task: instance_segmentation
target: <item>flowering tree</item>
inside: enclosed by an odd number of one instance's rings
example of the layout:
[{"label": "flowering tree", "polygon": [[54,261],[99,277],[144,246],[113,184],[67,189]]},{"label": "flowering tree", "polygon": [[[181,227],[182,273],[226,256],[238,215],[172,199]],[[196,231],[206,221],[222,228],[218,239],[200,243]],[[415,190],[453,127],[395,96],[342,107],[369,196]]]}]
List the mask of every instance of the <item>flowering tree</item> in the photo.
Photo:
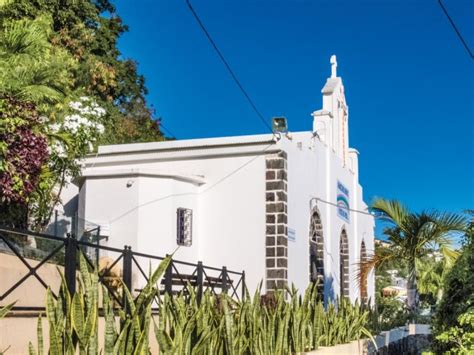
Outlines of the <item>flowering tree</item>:
[{"label": "flowering tree", "polygon": [[80,170],[79,161],[89,152],[93,150],[98,138],[104,133],[105,111],[93,98],[81,96],[81,90],[74,87],[74,79],[72,75],[77,69],[77,62],[66,50],[52,44],[49,40],[51,33],[51,20],[47,17],[19,20],[0,18],[0,108],[0,223],[42,230],[47,225],[55,205],[60,202],[59,197],[62,188],[70,178],[76,177]]},{"label": "flowering tree", "polygon": [[30,205],[30,216],[33,225],[40,229],[44,228],[49,223],[54,207],[60,202],[60,196],[62,189],[69,181],[80,173],[80,161],[87,153],[92,152],[97,141],[104,132],[104,126],[101,122],[107,112],[92,99],[84,96],[76,100],[70,101],[65,110],[59,114],[54,121],[44,117],[48,141],[48,148],[49,158],[42,176],[42,182],[35,192],[36,196],[35,203]]}]

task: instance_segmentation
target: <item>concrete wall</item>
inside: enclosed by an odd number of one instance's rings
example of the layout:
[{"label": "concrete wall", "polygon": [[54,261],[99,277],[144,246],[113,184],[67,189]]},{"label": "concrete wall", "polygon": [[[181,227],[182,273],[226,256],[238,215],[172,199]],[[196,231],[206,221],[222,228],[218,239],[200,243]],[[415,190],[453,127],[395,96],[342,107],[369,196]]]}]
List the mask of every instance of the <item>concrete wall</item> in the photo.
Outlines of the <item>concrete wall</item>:
[{"label": "concrete wall", "polygon": [[[0,352],[8,348],[6,355],[19,355],[28,354],[28,345],[31,341],[37,352],[37,329],[38,321],[37,317],[8,317],[0,320]],[[44,350],[49,349],[49,325],[43,314],[42,322],[44,345]],[[99,345],[99,349],[103,349],[104,344],[105,326],[104,318],[100,317],[98,325]],[[154,336],[153,326],[150,327],[149,345],[152,354],[158,354],[158,346],[155,335]],[[119,320],[117,317],[116,324],[117,330],[119,326]],[[158,323],[158,318],[154,320]]]},{"label": "concrete wall", "polygon": [[[0,307],[16,301],[16,306],[21,306],[44,307],[46,303],[46,289],[34,276],[30,276],[17,288],[13,292],[0,302]],[[1,295],[28,273],[28,269],[17,256],[0,253],[0,293]],[[36,272],[41,278],[54,292],[58,292],[61,282],[61,278],[58,269],[63,273],[63,268],[54,264],[45,263]],[[33,267],[40,262],[30,259],[25,260]]]}]

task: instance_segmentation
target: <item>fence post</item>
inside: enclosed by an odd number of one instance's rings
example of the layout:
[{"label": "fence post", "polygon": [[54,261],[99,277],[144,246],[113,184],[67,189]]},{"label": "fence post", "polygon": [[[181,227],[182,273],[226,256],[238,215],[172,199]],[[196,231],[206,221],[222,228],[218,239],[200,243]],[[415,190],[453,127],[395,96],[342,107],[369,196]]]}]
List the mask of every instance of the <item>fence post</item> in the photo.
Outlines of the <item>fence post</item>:
[{"label": "fence post", "polygon": [[76,274],[77,266],[76,262],[77,254],[77,241],[74,234],[68,233],[65,242],[65,277],[67,288],[71,296],[73,296],[75,292],[76,288]]},{"label": "fence post", "polygon": [[228,275],[226,266],[223,266],[222,269],[222,291],[225,293],[227,293],[228,289]]},{"label": "fence post", "polygon": [[200,260],[197,264],[197,278],[196,282],[197,286],[197,294],[196,296],[198,305],[200,305],[203,293],[203,264]]},{"label": "fence post", "polygon": [[54,236],[57,237],[58,235],[58,210],[55,210],[55,215],[54,220],[55,218],[54,227]]},{"label": "fence post", "polygon": [[[172,294],[172,282],[173,274],[172,276],[173,270],[173,260],[171,259],[169,264],[165,272],[164,280],[165,286],[165,292],[169,295],[171,296]],[[169,255],[167,254],[166,256],[168,257]]]},{"label": "fence post", "polygon": [[241,278],[242,282],[241,280],[242,296],[242,301],[245,300],[246,293],[246,289],[245,274],[245,269],[244,271],[243,269]]},{"label": "fence post", "polygon": [[[130,292],[131,295],[132,293],[132,254],[131,247],[125,245],[123,253],[123,279],[124,285]],[[124,307],[127,314],[130,310],[130,306],[129,306],[125,291],[124,290],[122,295]]]},{"label": "fence post", "polygon": [[96,240],[96,246],[97,244],[96,251],[96,261],[97,269],[99,266],[99,259],[100,255],[99,254],[100,236],[101,227],[99,225],[97,229]]}]

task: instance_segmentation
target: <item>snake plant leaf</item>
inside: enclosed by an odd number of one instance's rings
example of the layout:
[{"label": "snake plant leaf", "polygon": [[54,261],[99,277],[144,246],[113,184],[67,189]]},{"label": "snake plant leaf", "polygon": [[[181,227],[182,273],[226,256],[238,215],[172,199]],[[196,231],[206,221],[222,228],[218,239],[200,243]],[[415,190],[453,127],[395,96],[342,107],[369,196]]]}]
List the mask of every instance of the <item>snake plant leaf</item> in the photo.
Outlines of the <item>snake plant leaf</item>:
[{"label": "snake plant leaf", "polygon": [[14,302],[10,304],[1,308],[0,311],[0,319],[1,319],[7,315],[14,306],[16,302]]},{"label": "snake plant leaf", "polygon": [[128,331],[130,327],[130,320],[126,320],[122,325],[122,329],[115,343],[113,351],[114,354],[125,354],[125,346],[126,338],[128,334]]},{"label": "snake plant leaf", "polygon": [[82,345],[86,341],[85,337],[84,312],[84,305],[81,298],[77,292],[72,298],[72,302],[71,315],[72,325],[79,339],[79,341]]},{"label": "snake plant leaf", "polygon": [[38,319],[37,326],[37,339],[38,355],[43,355],[44,349],[44,343],[42,325],[42,317],[40,312]]},{"label": "snake plant leaf", "polygon": [[36,355],[36,352],[34,347],[32,343],[31,342],[30,340],[28,347],[28,354],[31,355]]},{"label": "snake plant leaf", "polygon": [[173,349],[174,349],[174,344],[170,336],[167,332],[163,330],[155,329],[155,335],[161,351],[166,354],[171,354]]},{"label": "snake plant leaf", "polygon": [[103,285],[102,291],[103,303],[104,317],[105,323],[104,355],[113,355],[114,345],[117,338],[117,334],[115,326],[115,319],[113,310],[113,306],[109,295],[107,289]]}]

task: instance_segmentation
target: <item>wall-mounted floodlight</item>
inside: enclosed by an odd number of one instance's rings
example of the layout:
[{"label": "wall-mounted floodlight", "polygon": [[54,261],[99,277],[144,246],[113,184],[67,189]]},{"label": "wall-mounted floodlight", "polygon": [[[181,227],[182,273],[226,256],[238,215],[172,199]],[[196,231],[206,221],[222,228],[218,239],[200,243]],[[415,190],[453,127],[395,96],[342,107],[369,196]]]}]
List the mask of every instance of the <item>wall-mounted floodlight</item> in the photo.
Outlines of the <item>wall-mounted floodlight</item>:
[{"label": "wall-mounted floodlight", "polygon": [[287,119],[284,117],[274,117],[272,120],[272,129],[274,133],[278,133],[276,132],[283,133],[287,133],[288,131]]}]

